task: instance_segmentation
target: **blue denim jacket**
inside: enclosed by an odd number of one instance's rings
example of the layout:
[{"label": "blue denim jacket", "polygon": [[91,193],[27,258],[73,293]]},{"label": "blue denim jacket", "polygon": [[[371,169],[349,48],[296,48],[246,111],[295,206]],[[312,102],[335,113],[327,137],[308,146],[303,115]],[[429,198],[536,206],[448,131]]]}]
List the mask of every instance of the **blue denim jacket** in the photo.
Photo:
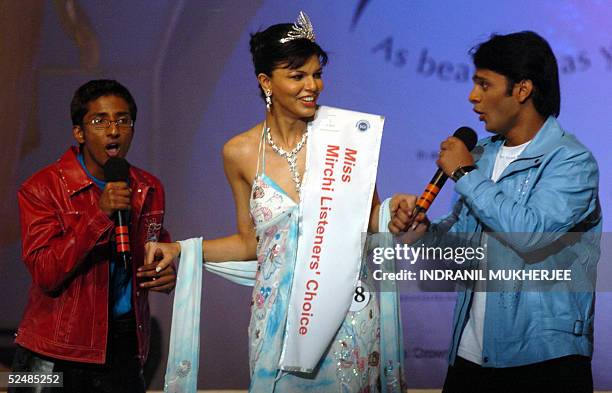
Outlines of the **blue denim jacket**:
[{"label": "blue denim jacket", "polygon": [[[455,188],[460,197],[452,212],[432,225],[431,230],[439,234],[448,232],[465,233],[478,241],[484,231],[498,233],[488,237],[488,269],[518,269],[534,267],[563,269],[562,264],[570,260],[582,267],[592,281],[596,272],[602,223],[598,197],[598,166],[592,154],[573,136],[563,130],[555,118],[551,115],[519,157],[506,168],[496,183],[490,179],[498,150],[504,142],[503,138],[495,136],[479,141],[483,155],[476,161],[477,169],[464,176],[456,183]],[[483,343],[483,367],[509,367],[529,364],[574,354],[591,356],[593,349],[594,292],[590,290],[575,290],[572,283],[555,281],[553,290],[539,291],[523,291],[517,287],[487,293]],[[473,291],[468,288],[458,293],[455,309],[449,363],[454,364],[461,336],[467,322]],[[543,249],[569,232],[579,232],[580,240],[530,265],[525,256]]]}]

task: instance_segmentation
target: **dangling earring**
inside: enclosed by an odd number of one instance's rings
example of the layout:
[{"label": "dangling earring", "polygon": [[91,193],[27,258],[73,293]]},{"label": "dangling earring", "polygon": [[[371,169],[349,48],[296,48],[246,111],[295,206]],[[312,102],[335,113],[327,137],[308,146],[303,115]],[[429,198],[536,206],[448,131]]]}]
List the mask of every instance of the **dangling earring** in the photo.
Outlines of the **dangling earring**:
[{"label": "dangling earring", "polygon": [[265,92],[265,96],[266,106],[268,112],[271,112],[271,104],[272,106],[271,96],[272,94],[270,90],[266,90]]}]

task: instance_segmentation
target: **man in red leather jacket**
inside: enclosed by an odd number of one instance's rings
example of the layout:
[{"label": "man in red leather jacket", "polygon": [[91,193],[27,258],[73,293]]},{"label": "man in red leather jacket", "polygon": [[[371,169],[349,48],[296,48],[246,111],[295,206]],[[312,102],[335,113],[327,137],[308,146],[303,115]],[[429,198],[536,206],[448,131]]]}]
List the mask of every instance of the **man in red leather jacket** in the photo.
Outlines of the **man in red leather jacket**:
[{"label": "man in red leather jacket", "polygon": [[[58,161],[35,174],[22,185],[18,194],[22,231],[23,259],[32,277],[27,306],[15,340],[18,345],[12,371],[63,372],[65,392],[144,392],[142,369],[149,347],[149,319],[148,290],[169,292],[174,288],[176,275],[173,267],[158,272],[143,265],[145,241],[169,241],[169,235],[163,227],[164,205],[164,190],[160,181],[149,173],[132,166],[129,171],[129,182],[105,182],[103,166],[110,157],[125,157],[132,141],[137,110],[133,97],[125,87],[113,80],[94,80],[83,85],[76,91],[71,104],[72,130],[79,147],[70,147]],[[120,210],[129,210],[131,265],[124,266],[113,250],[114,214]]]}]

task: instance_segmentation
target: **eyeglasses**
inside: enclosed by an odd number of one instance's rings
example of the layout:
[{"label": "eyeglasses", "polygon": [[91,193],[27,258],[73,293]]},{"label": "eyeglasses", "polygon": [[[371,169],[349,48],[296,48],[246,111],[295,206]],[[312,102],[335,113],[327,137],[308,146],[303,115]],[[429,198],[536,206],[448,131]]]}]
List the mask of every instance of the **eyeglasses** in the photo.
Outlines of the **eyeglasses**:
[{"label": "eyeglasses", "polygon": [[134,123],[133,119],[127,118],[121,118],[116,120],[112,120],[101,118],[95,118],[85,123],[90,125],[96,130],[105,130],[109,128],[111,124],[115,124],[119,130],[125,131],[129,130],[133,127]]}]

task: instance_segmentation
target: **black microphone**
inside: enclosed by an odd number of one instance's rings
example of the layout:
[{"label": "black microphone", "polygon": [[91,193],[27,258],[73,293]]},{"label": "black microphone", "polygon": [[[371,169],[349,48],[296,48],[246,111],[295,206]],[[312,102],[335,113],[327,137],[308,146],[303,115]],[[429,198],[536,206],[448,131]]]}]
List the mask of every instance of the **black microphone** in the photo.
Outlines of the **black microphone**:
[{"label": "black microphone", "polygon": [[[420,213],[425,213],[428,209],[436,197],[448,178],[441,169],[438,169],[433,177],[418,200],[413,211],[413,218]],[[473,150],[477,142],[477,135],[473,129],[464,126],[457,129],[453,135],[462,141],[469,151]]]},{"label": "black microphone", "polygon": [[[131,260],[131,256],[128,226],[128,212],[124,210],[121,210],[116,212],[114,216],[115,224],[115,229],[116,251],[123,263],[126,269]],[[128,181],[130,164],[125,159],[117,157],[110,157],[104,165],[104,174],[107,182]]]}]

